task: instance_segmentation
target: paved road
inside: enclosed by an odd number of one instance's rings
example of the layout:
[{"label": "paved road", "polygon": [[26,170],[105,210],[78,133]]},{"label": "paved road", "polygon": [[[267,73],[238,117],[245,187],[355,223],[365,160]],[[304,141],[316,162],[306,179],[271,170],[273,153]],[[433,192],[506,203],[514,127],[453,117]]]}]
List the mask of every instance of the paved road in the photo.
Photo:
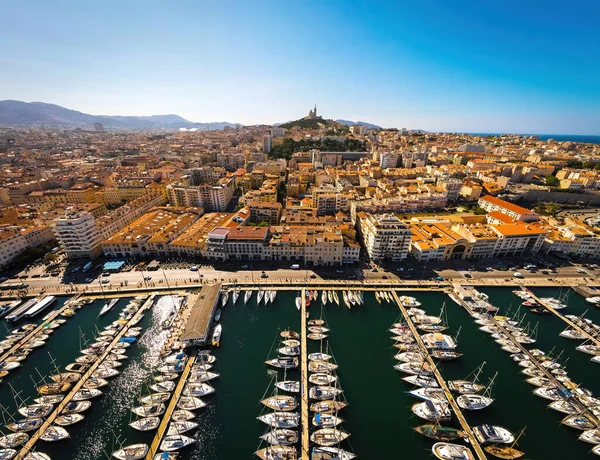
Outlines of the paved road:
[{"label": "paved road", "polygon": [[[178,287],[196,285],[207,282],[276,283],[298,282],[303,283],[336,284],[357,282],[347,279],[351,270],[346,269],[344,274],[336,274],[335,269],[325,272],[306,270],[278,269],[265,271],[267,278],[261,276],[263,272],[259,270],[228,271],[203,268],[194,272],[187,268],[152,271],[134,271],[111,274],[110,276],[95,278],[91,283],[65,283],[58,277],[40,278],[31,278],[23,281],[29,285],[28,293],[51,292],[95,292],[133,289],[137,288]],[[597,270],[586,269],[587,274],[577,273],[577,267],[568,266],[557,270],[556,274],[545,274],[540,271],[533,273],[521,269],[524,278],[520,280],[513,277],[512,272],[495,270],[488,272],[446,269],[435,272],[423,270],[420,274],[417,270],[411,274],[404,272],[357,270],[359,280],[364,283],[380,283],[416,285],[441,285],[446,283],[432,279],[432,275],[439,275],[447,281],[478,284],[502,285],[508,282],[526,285],[573,285],[594,283],[598,281]]]}]

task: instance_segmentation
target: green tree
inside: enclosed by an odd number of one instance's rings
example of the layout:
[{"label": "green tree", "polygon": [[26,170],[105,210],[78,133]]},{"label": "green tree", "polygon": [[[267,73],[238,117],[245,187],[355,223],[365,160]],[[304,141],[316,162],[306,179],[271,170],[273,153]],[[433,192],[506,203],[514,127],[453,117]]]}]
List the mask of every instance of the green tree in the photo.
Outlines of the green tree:
[{"label": "green tree", "polygon": [[552,175],[549,175],[545,177],[545,181],[546,185],[555,187],[560,185],[560,180],[556,177]]}]

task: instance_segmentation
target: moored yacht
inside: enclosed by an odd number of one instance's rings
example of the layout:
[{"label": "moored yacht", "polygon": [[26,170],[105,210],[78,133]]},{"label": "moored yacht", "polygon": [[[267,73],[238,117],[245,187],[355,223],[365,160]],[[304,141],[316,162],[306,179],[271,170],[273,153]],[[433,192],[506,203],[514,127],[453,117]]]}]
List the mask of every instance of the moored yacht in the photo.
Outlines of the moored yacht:
[{"label": "moored yacht", "polygon": [[461,445],[443,442],[433,444],[432,450],[433,454],[440,460],[474,460],[475,458],[471,450],[467,447]]},{"label": "moored yacht", "polygon": [[480,443],[508,444],[513,442],[515,440],[514,436],[510,431],[502,427],[485,424],[473,427],[473,431],[476,437]]},{"label": "moored yacht", "polygon": [[112,456],[118,459],[123,460],[137,460],[141,459],[145,457],[149,449],[147,444],[140,443],[124,447],[112,453]]}]

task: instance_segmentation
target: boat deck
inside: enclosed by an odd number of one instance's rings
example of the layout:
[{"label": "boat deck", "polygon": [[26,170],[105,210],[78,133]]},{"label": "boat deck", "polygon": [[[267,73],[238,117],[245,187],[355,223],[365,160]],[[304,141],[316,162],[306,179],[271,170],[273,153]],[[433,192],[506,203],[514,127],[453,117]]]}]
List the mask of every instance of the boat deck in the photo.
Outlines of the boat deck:
[{"label": "boat deck", "polygon": [[150,446],[150,448],[145,458],[147,460],[153,460],[154,457],[159,449],[160,444],[166,432],[173,413],[180,398],[190,373],[196,357],[196,353],[193,353],[188,359],[181,376],[171,398],[168,406],[159,426],[156,434]]},{"label": "boat deck", "polygon": [[570,327],[585,336],[587,340],[592,341],[596,346],[600,346],[600,339],[596,336],[590,334],[590,333],[583,329],[572,321],[561,314],[555,309],[535,295],[531,290],[527,289],[527,292],[531,295],[533,299],[537,302],[545,309],[560,319]]},{"label": "boat deck", "polygon": [[389,291],[398,305],[417,343],[426,357],[429,364],[440,386],[447,398],[453,410],[456,415],[463,430],[467,434],[471,446],[480,460],[484,460],[487,458],[485,454],[466,419],[443,378],[429,352],[421,338],[411,318],[408,314],[406,309],[396,294],[395,290]]},{"label": "boat deck", "polygon": [[107,357],[114,347],[130,328],[132,324],[142,313],[151,308],[155,295],[151,295],[132,318],[114,338],[113,340],[100,356],[85,373],[80,380],[79,379],[65,397],[48,416],[38,430],[31,436],[29,440],[21,449],[14,460],[23,460],[33,448],[43,433],[48,429],[77,392],[82,388],[85,383],[98,368]]},{"label": "boat deck", "polygon": [[302,289],[301,294],[301,375],[301,421],[302,425],[301,442],[301,460],[310,460],[309,443],[309,420],[308,369],[307,346],[307,331],[306,308],[306,289]]}]

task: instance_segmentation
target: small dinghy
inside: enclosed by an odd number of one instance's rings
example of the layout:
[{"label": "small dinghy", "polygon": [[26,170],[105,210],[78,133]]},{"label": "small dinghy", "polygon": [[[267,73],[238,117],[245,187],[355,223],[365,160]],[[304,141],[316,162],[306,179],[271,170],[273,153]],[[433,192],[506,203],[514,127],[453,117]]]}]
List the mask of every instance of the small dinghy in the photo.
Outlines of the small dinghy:
[{"label": "small dinghy", "polygon": [[147,444],[140,443],[138,444],[133,444],[122,448],[112,453],[112,456],[118,459],[123,460],[138,460],[144,458],[148,452],[149,448]]},{"label": "small dinghy", "polygon": [[157,416],[150,417],[144,417],[128,424],[133,428],[139,431],[150,431],[156,429],[160,423],[160,418]]},{"label": "small dinghy", "polygon": [[64,428],[60,426],[49,426],[41,436],[40,439],[47,442],[54,442],[70,438],[68,431]]},{"label": "small dinghy", "polygon": [[275,429],[263,434],[260,438],[272,445],[278,445],[289,446],[295,444],[298,440],[298,432],[294,430],[286,429]]}]

